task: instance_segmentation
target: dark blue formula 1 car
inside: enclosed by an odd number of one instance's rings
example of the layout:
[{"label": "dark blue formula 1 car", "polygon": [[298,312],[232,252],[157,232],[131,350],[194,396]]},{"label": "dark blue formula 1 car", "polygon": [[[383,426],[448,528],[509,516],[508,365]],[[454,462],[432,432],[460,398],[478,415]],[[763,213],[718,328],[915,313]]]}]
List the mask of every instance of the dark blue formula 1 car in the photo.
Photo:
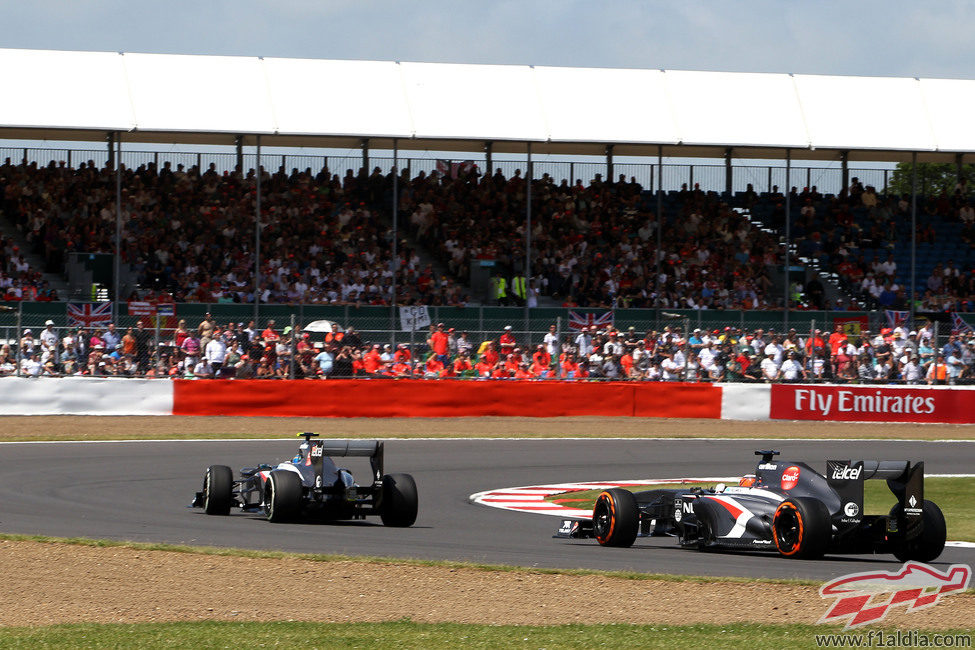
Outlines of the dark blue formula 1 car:
[{"label": "dark blue formula 1 car", "polygon": [[[675,536],[680,546],[701,549],[754,550],[776,551],[784,557],[816,559],[827,553],[848,554],[871,553],[891,553],[900,560],[932,561],[941,554],[947,537],[944,515],[936,504],[924,499],[924,462],[912,464],[908,461],[829,460],[825,476],[804,463],[775,460],[776,451],[756,451],[762,457],[754,474],[743,477],[737,486],[718,485],[709,489],[655,489],[634,493],[619,488],[601,492],[595,503],[592,519],[564,519],[555,537],[576,538],[595,537],[602,546],[630,547],[638,536]],[[864,515],[863,510],[864,480],[885,479],[897,502],[887,515]]]},{"label": "dark blue formula 1 car", "polygon": [[[240,478],[234,479],[230,467],[212,464],[205,472],[202,491],[197,492],[191,506],[203,508],[208,515],[228,515],[234,506],[248,512],[263,512],[270,522],[286,522],[313,516],[329,520],[363,519],[367,516],[378,515],[385,526],[409,527],[416,521],[418,507],[418,498],[415,480],[408,474],[383,474],[383,442],[373,440],[319,440],[316,433],[302,433],[303,440],[294,459],[273,466],[268,464],[242,468]],[[348,456],[369,457],[372,475],[368,485],[358,485],[348,469],[338,467],[331,458]]]}]

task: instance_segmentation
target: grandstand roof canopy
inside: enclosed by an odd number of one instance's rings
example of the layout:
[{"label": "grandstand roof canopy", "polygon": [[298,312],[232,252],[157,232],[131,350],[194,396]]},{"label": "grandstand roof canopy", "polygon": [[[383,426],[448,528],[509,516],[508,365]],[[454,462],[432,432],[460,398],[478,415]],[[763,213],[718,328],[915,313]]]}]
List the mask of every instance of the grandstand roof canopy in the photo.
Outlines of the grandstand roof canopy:
[{"label": "grandstand roof canopy", "polygon": [[615,156],[655,156],[661,144],[664,156],[719,157],[731,146],[735,157],[781,158],[789,148],[798,159],[833,159],[848,150],[851,160],[901,161],[918,151],[920,160],[952,161],[961,152],[966,162],[975,161],[975,125],[969,108],[975,104],[975,80],[960,80],[522,66],[476,65],[0,49],[0,63],[7,92],[0,106],[0,139],[99,140],[109,131],[123,132],[123,142],[232,144],[238,134],[251,146],[259,134],[265,146],[356,147],[366,137],[372,149],[391,149],[395,137],[401,149],[474,151],[490,140],[495,152],[524,152],[529,141],[534,153],[602,155],[611,144]]}]

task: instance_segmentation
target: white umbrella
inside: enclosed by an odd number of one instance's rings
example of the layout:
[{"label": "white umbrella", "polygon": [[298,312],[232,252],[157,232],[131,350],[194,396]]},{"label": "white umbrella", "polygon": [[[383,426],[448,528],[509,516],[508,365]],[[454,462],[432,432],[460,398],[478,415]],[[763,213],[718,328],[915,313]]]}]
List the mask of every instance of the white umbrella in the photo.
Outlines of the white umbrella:
[{"label": "white umbrella", "polygon": [[303,328],[303,332],[331,332],[333,325],[337,325],[337,331],[342,332],[343,328],[333,321],[327,320],[316,320],[311,322]]}]

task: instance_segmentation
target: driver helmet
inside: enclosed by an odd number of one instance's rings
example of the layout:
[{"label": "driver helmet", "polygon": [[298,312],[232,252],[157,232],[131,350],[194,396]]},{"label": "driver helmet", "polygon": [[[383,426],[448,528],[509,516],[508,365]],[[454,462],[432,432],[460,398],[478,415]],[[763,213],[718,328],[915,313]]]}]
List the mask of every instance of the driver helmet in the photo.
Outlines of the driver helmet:
[{"label": "driver helmet", "polygon": [[757,483],[757,477],[753,474],[743,475],[739,481],[739,486],[746,487],[754,487]]},{"label": "driver helmet", "polygon": [[307,442],[304,442],[299,445],[299,449],[297,455],[294,457],[292,462],[296,463],[300,462],[303,458],[307,456],[309,445]]}]

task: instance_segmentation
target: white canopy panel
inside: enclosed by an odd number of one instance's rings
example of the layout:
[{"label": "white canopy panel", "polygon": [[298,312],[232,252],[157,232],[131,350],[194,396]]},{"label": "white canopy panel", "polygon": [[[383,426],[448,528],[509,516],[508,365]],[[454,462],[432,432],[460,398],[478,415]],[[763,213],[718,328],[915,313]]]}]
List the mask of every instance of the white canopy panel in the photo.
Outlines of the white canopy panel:
[{"label": "white canopy panel", "polygon": [[810,143],[792,80],[789,75],[667,71],[665,76],[667,89],[677,117],[682,143],[692,145],[765,146],[807,148]]},{"label": "white canopy panel", "polygon": [[124,61],[138,130],[163,131],[233,133],[272,133],[276,130],[270,98],[264,75],[262,62],[256,58],[137,54],[124,54]]},{"label": "white canopy panel", "polygon": [[306,135],[322,133],[323,125],[331,128],[330,135],[349,135],[361,137],[411,137],[413,133],[410,110],[400,76],[399,65],[391,62],[309,60],[269,58],[262,60],[279,133]]},{"label": "white canopy panel", "polygon": [[664,72],[657,70],[535,67],[535,79],[548,122],[548,137],[556,142],[632,143],[677,144],[681,139],[664,84]]},{"label": "white canopy panel", "polygon": [[121,56],[117,53],[44,51],[0,49],[0,62],[5,90],[0,106],[0,127],[24,127],[113,130],[128,131],[134,126],[135,120],[129,100]]},{"label": "white canopy panel", "polygon": [[929,151],[937,148],[928,114],[924,106],[917,80],[905,78],[846,77],[803,75],[794,76],[802,110],[809,129],[811,145],[817,148]]},{"label": "white canopy panel", "polygon": [[963,80],[921,79],[919,82],[925,106],[929,114],[935,140],[938,144],[939,149],[946,151],[967,152],[975,152],[975,120],[972,113],[975,108],[975,81]]},{"label": "white canopy panel", "polygon": [[91,132],[120,131],[126,141],[229,143],[236,135],[259,136],[291,146],[324,146],[367,138],[387,147],[397,138],[402,149],[479,149],[483,141],[496,141],[496,151],[524,151],[525,142],[537,143],[536,150],[591,155],[612,144],[619,155],[653,155],[661,145],[668,155],[712,156],[730,146],[741,156],[792,149],[795,157],[829,158],[844,150],[853,158],[900,160],[916,151],[920,159],[975,152],[975,124],[966,110],[975,103],[975,81],[892,78],[416,63],[18,50],[0,50],[0,62],[8,91],[0,107],[0,137],[95,139]]},{"label": "white canopy panel", "polygon": [[465,65],[450,64],[401,63],[400,67],[417,138],[429,138],[492,140],[544,141],[549,138],[539,96],[531,68],[526,66]]}]

